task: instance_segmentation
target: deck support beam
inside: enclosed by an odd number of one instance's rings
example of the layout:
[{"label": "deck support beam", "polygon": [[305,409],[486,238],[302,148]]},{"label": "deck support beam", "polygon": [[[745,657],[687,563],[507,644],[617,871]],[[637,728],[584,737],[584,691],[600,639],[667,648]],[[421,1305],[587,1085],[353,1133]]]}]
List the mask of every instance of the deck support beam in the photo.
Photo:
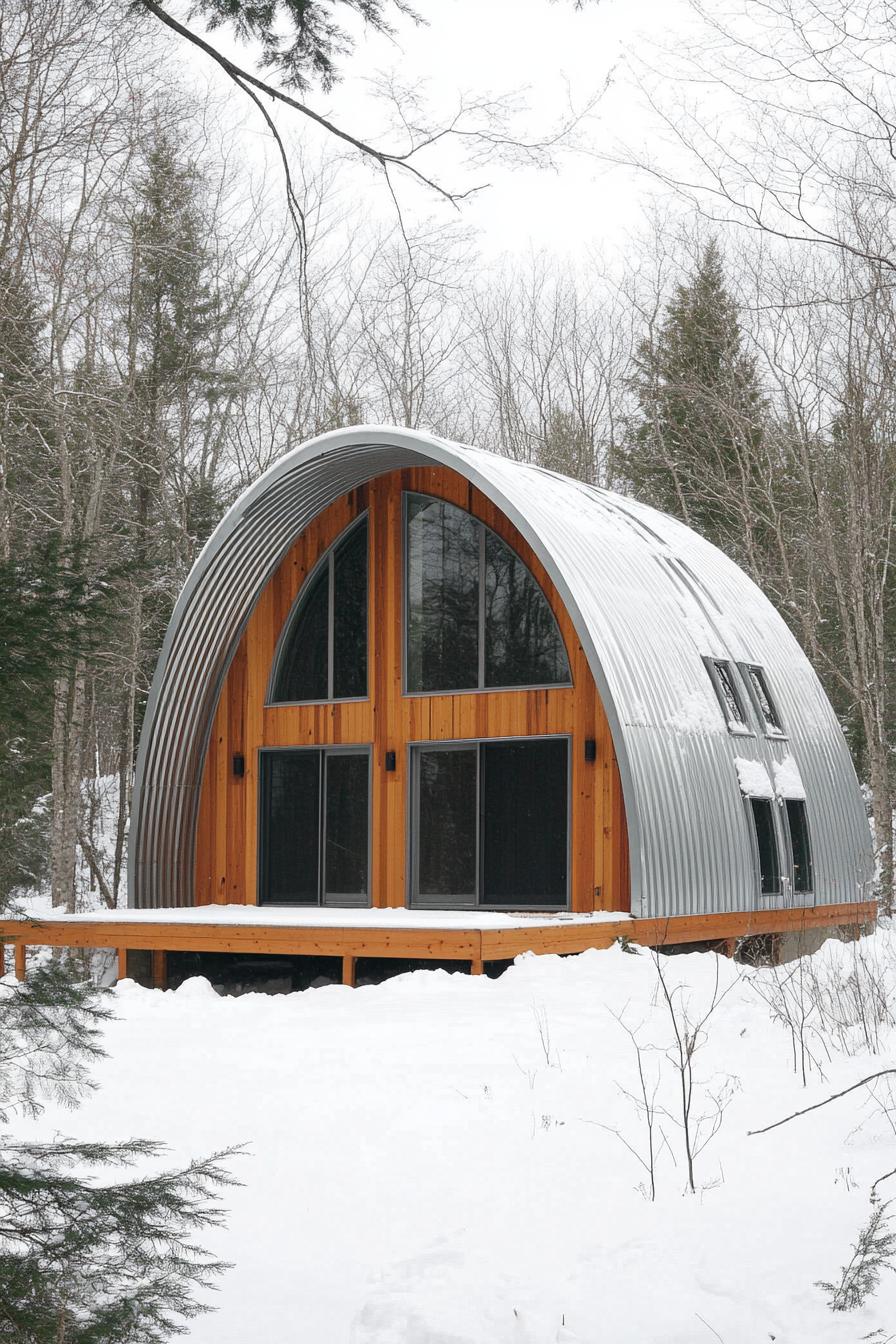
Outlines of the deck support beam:
[{"label": "deck support beam", "polygon": [[167,974],[167,952],[159,949],[153,949],[151,956],[151,976],[153,989],[167,990],[168,979]]},{"label": "deck support beam", "polygon": [[342,985],[354,988],[356,984],[356,956],[349,954],[345,954],[342,958]]},{"label": "deck support beam", "polygon": [[25,943],[17,941],[14,945],[14,968],[16,979],[22,982],[26,979],[26,963],[27,947]]},{"label": "deck support beam", "polygon": [[128,952],[126,948],[117,948],[117,955],[118,962],[117,967],[117,980],[120,981],[128,978]]},{"label": "deck support beam", "polygon": [[481,975],[484,971],[484,965],[482,957],[475,957],[471,959],[470,968],[471,975]]}]

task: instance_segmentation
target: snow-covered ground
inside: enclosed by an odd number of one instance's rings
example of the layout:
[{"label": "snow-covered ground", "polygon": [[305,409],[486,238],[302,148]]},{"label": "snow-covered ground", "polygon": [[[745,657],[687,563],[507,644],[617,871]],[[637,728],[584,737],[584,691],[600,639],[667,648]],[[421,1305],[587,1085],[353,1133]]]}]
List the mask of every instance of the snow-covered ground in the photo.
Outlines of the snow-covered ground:
[{"label": "snow-covered ground", "polygon": [[[859,1312],[832,1313],[817,1279],[836,1280],[868,1215],[871,1182],[896,1166],[896,1109],[885,1086],[867,1088],[762,1136],[748,1134],[896,1062],[896,936],[885,930],[857,945],[832,941],[799,967],[752,970],[708,954],[660,959],[680,1028],[716,1005],[697,1040],[692,1124],[697,1137],[696,1194],[687,1193],[674,1029],[652,954],[615,949],[566,958],[524,956],[498,980],[424,970],[356,991],[334,986],[283,996],[218,997],[203,979],[164,993],[121,983],[96,1093],[74,1114],[48,1108],[34,1130],[113,1139],[139,1134],[167,1140],[178,1160],[236,1143],[249,1149],[235,1164],[244,1186],[228,1193],[229,1223],[205,1242],[233,1264],[216,1295],[217,1312],[190,1325],[193,1344],[575,1344],[834,1344],[891,1338],[896,1325],[896,1275],[885,1273],[877,1294]],[[655,1093],[656,1201],[647,1195],[646,1130],[635,1049],[626,1027],[639,1039],[648,1099]],[[792,1020],[803,1019],[806,1060],[782,1017],[787,1002]],[[880,1192],[896,1195],[896,1176]]]}]

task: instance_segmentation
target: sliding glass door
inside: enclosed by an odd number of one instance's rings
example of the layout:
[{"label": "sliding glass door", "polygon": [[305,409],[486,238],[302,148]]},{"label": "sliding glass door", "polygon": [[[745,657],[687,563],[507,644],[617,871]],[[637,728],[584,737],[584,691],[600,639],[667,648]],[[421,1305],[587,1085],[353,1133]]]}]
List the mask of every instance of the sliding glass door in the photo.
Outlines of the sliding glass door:
[{"label": "sliding glass door", "polygon": [[369,904],[369,794],[370,754],[367,748],[265,750],[260,754],[259,903],[346,906],[357,906]]},{"label": "sliding glass door", "polygon": [[412,829],[411,896],[413,904],[427,907],[563,909],[568,906],[568,738],[546,738],[422,745],[412,748]]}]

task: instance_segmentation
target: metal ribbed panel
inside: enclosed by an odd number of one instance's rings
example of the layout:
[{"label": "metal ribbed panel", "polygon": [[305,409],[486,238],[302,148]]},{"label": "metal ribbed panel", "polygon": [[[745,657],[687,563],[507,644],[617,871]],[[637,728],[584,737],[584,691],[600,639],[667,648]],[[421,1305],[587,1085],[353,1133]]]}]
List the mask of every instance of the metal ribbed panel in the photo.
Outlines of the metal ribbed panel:
[{"label": "metal ribbed panel", "polygon": [[[152,906],[192,903],[194,841],[203,759],[221,684],[254,603],[295,537],[333,499],[377,475],[405,466],[438,463],[465,475],[509,517],[539,556],[568,608],[590,662],[610,723],[623,785],[631,851],[632,914],[658,917],[715,911],[747,910],[757,905],[752,839],[733,758],[741,756],[771,764],[792,754],[805,784],[812,836],[818,904],[865,899],[872,863],[869,831],[853,766],[839,725],[814,672],[780,616],[744,573],[717,549],[675,520],[634,502],[548,472],[412,431],[365,426],[322,436],[276,463],[231,509],[200,555],[172,616],[151,692],[138,757],[131,827],[129,887],[131,905]],[[703,654],[764,665],[788,730],[787,742],[729,734],[720,716],[702,658]]]}]

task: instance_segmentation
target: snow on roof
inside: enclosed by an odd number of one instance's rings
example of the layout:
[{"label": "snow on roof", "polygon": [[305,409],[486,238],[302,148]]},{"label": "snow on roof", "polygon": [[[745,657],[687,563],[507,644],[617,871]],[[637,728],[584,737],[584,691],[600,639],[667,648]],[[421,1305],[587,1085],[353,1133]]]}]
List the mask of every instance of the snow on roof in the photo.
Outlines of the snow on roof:
[{"label": "snow on roof", "polygon": [[792,755],[788,753],[783,760],[774,760],[773,769],[776,796],[781,799],[805,800],[806,794],[802,779],[797,764]]},{"label": "snow on roof", "polygon": [[773,799],[775,795],[766,766],[757,760],[735,756],[734,762],[741,791],[745,796],[763,799]]}]

